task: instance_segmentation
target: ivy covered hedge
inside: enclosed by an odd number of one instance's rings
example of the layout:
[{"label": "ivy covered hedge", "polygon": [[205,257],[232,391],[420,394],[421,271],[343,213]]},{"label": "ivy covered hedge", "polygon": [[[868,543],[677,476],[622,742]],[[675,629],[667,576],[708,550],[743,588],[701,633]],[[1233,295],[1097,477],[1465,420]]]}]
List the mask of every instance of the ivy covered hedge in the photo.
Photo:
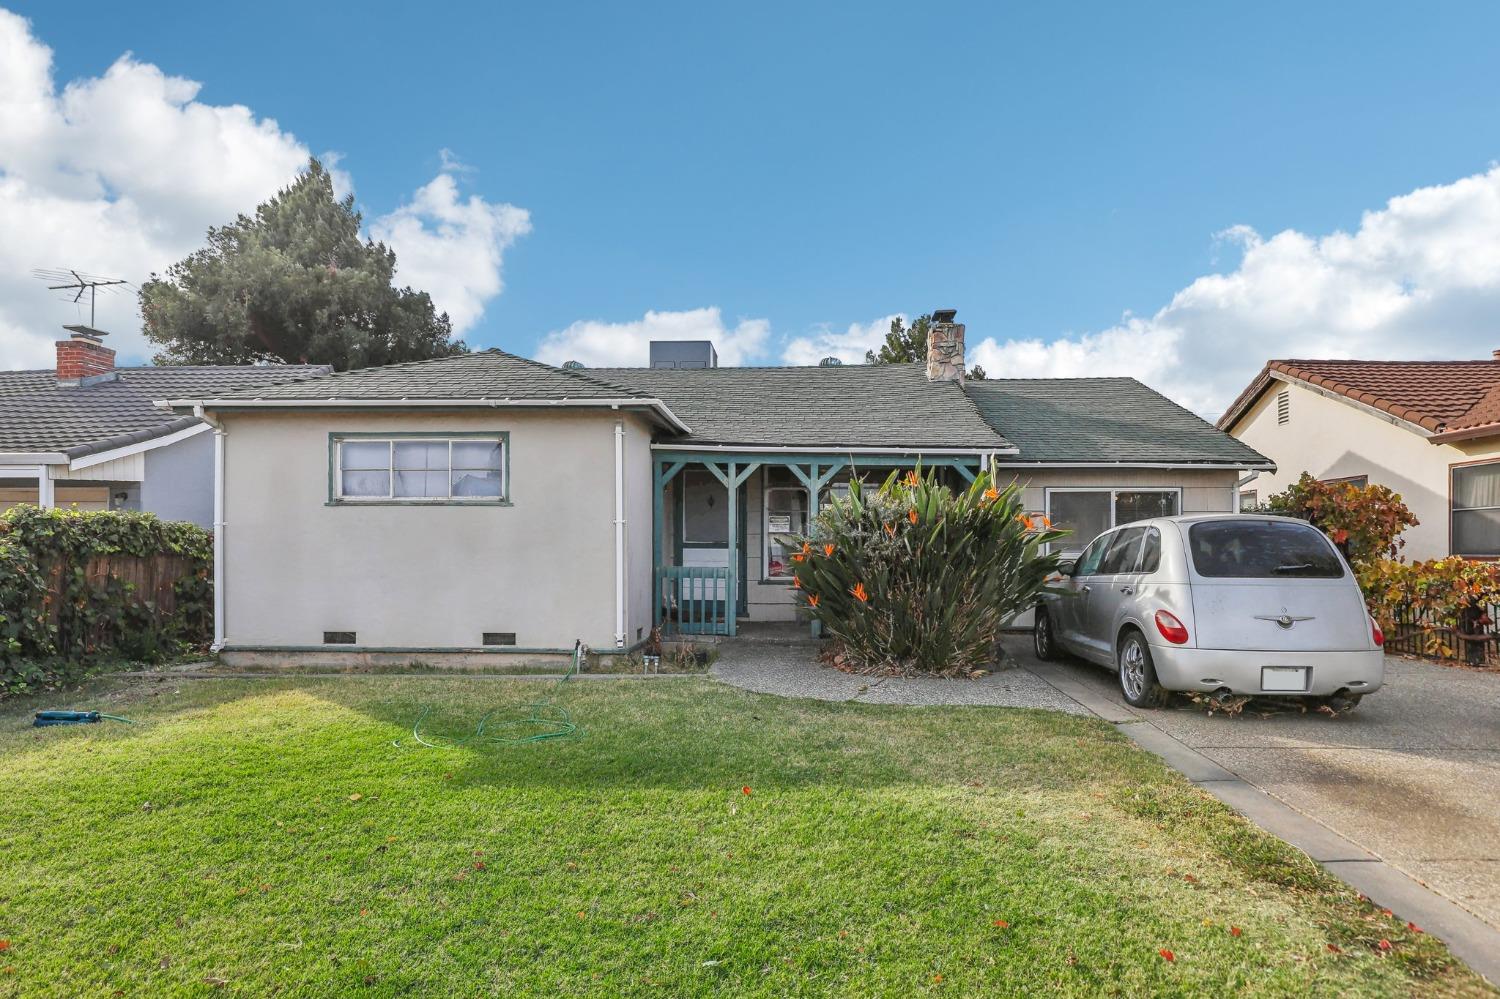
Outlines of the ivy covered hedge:
[{"label": "ivy covered hedge", "polygon": [[163,521],[148,513],[47,510],[22,505],[0,515],[0,696],[63,684],[98,663],[113,660],[156,661],[210,641],[212,632],[212,533],[191,523]]},{"label": "ivy covered hedge", "polygon": [[1477,663],[1487,658],[1495,627],[1489,613],[1491,608],[1500,605],[1500,564],[1468,560],[1457,556],[1412,564],[1384,559],[1357,567],[1357,573],[1371,612],[1386,634],[1388,650],[1446,659],[1463,659]]}]

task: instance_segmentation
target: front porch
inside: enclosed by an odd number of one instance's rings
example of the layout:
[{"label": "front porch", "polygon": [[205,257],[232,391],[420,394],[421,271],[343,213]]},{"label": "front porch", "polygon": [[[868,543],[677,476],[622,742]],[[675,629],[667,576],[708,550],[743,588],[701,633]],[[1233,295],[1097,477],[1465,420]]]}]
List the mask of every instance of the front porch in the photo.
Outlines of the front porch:
[{"label": "front porch", "polygon": [[813,521],[834,492],[846,490],[854,477],[876,484],[893,470],[912,467],[941,468],[958,486],[974,480],[986,460],[983,453],[892,452],[861,454],[779,451],[692,451],[660,446],[653,449],[653,621],[663,635],[735,636],[742,621],[792,623],[802,620],[791,583],[790,556],[797,539],[811,533]]}]

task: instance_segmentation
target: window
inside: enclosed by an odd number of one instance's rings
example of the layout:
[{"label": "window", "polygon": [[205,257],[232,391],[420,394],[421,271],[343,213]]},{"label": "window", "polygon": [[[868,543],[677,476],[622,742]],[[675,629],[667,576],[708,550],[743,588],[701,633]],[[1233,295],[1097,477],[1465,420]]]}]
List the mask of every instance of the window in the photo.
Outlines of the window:
[{"label": "window", "polygon": [[1056,529],[1072,531],[1072,536],[1059,543],[1058,549],[1067,552],[1078,552],[1090,540],[1111,527],[1155,517],[1174,516],[1180,513],[1180,490],[1173,488],[1152,490],[1092,488],[1073,489],[1062,488],[1046,490],[1047,514]]},{"label": "window", "polygon": [[1451,469],[1450,510],[1451,549],[1453,554],[1480,557],[1500,557],[1500,463],[1455,466]]},{"label": "window", "polygon": [[1345,483],[1360,488],[1368,486],[1368,475],[1354,475],[1356,476],[1335,477],[1322,479],[1321,482],[1331,484]]},{"label": "window", "polygon": [[1126,528],[1116,533],[1100,565],[1098,572],[1102,575],[1113,575],[1134,572],[1138,559],[1145,532],[1144,528]]},{"label": "window", "polygon": [[795,547],[794,538],[809,534],[809,492],[802,486],[772,485],[764,490],[764,578],[791,582],[791,567],[790,556]]},{"label": "window", "polygon": [[1075,564],[1074,575],[1079,576],[1087,576],[1095,574],[1112,539],[1108,537],[1101,537],[1094,540],[1083,552]]},{"label": "window", "polygon": [[1244,490],[1239,493],[1239,509],[1240,513],[1253,512],[1258,508],[1258,494],[1256,490]]},{"label": "window", "polygon": [[1200,521],[1189,528],[1189,545],[1194,566],[1200,576],[1216,578],[1341,578],[1344,574],[1341,561],[1323,533],[1308,525],[1271,521]]},{"label": "window", "polygon": [[332,503],[503,503],[507,501],[506,454],[508,434],[449,437],[368,437],[361,435],[333,436],[332,443]]},{"label": "window", "polygon": [[1161,534],[1155,527],[1147,529],[1136,571],[1145,574],[1153,573],[1159,568],[1161,549]]},{"label": "window", "polygon": [[1283,425],[1288,423],[1290,418],[1290,406],[1289,391],[1283,390],[1278,393],[1277,398],[1277,421],[1278,425]]}]

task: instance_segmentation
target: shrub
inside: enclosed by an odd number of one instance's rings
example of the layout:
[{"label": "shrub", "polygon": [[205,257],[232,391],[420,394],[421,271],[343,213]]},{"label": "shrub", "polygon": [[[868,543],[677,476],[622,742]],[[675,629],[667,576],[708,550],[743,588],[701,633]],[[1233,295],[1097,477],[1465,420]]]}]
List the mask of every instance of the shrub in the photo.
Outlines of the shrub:
[{"label": "shrub", "polygon": [[1358,576],[1371,612],[1387,636],[1388,645],[1399,645],[1402,651],[1441,658],[1465,658],[1475,661],[1483,660],[1484,645],[1462,640],[1461,635],[1478,636],[1489,630],[1488,608],[1500,603],[1500,565],[1451,557],[1413,564],[1382,559],[1359,567]]},{"label": "shrub", "polygon": [[[104,660],[158,660],[190,646],[207,644],[212,631],[212,534],[194,524],[164,521],[145,513],[47,510],[21,505],[0,516],[0,695],[56,685]],[[154,592],[143,592],[130,576],[171,581]]]},{"label": "shrub", "polygon": [[1322,482],[1304,472],[1298,481],[1282,492],[1269,497],[1264,507],[1267,512],[1303,519],[1323,530],[1355,565],[1364,565],[1380,559],[1396,559],[1405,542],[1401,532],[1419,523],[1399,495],[1387,487],[1376,485],[1359,486],[1348,482]]},{"label": "shrub", "polygon": [[847,498],[835,497],[816,519],[813,537],[805,538],[791,565],[801,604],[842,647],[842,653],[856,669],[953,675],[967,673],[991,661],[1001,624],[1036,603],[1048,577],[1057,571],[1058,554],[1043,554],[1043,546],[1064,536],[1026,517],[1018,484],[997,490],[985,473],[963,491],[954,491],[920,470],[893,474],[875,491],[856,481]]}]

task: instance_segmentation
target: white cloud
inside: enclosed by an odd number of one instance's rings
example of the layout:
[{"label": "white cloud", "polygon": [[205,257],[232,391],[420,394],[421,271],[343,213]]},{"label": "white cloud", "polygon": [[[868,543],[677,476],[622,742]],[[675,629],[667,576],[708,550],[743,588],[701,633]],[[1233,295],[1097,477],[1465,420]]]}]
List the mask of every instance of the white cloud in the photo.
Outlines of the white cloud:
[{"label": "white cloud", "polygon": [[[34,268],[65,267],[140,282],[201,246],[207,228],[246,213],[291,181],[310,156],[310,148],[269,120],[240,105],[209,105],[196,100],[201,85],[124,54],[101,75],[58,84],[53,77],[52,50],[35,37],[27,20],[0,8],[0,368],[51,367],[60,324],[78,321],[79,314],[29,275]],[[473,322],[483,304],[500,291],[501,253],[528,225],[523,210],[460,196],[452,179],[456,161],[444,158],[444,171],[393,213],[372,223],[388,234],[405,282],[428,289],[461,328]],[[98,325],[108,330],[122,362],[141,361],[152,352],[141,336],[134,297],[126,294],[99,297]],[[336,155],[324,154],[341,196],[353,188]]]},{"label": "white cloud", "polygon": [[1247,226],[1234,226],[1217,237],[1241,250],[1239,265],[1231,271],[1199,277],[1150,318],[1127,317],[1109,330],[1050,341],[986,339],[971,347],[970,358],[993,376],[1131,374],[1204,414],[1218,415],[1270,357],[1402,359],[1487,358],[1500,344],[1500,165],[1489,170],[1448,184],[1418,189],[1364,215],[1356,232],[1312,236],[1290,229],[1266,239]]},{"label": "white cloud", "polygon": [[369,227],[374,238],[388,244],[397,253],[397,281],[430,292],[436,306],[449,313],[455,332],[462,333],[480,318],[488,301],[501,293],[503,253],[515,240],[531,231],[529,212],[509,204],[492,204],[477,195],[461,198],[454,173],[469,171],[444,149],[443,172],[416,192],[411,201],[389,214],[376,219]]},{"label": "white cloud", "polygon": [[713,340],[723,366],[741,365],[760,357],[766,348],[770,334],[770,323],[764,319],[742,319],[733,327],[726,326],[718,306],[681,311],[648,311],[641,320],[615,323],[595,320],[582,320],[546,335],[539,343],[536,356],[545,363],[560,364],[569,360],[577,360],[589,366],[645,366],[649,359],[649,342],[653,340]]},{"label": "white cloud", "polygon": [[790,339],[782,352],[786,363],[796,365],[816,364],[826,357],[834,356],[847,364],[863,363],[867,350],[878,349],[888,335],[892,321],[899,318],[905,321],[905,314],[891,314],[865,324],[852,323],[842,333],[825,326],[807,335]]}]

